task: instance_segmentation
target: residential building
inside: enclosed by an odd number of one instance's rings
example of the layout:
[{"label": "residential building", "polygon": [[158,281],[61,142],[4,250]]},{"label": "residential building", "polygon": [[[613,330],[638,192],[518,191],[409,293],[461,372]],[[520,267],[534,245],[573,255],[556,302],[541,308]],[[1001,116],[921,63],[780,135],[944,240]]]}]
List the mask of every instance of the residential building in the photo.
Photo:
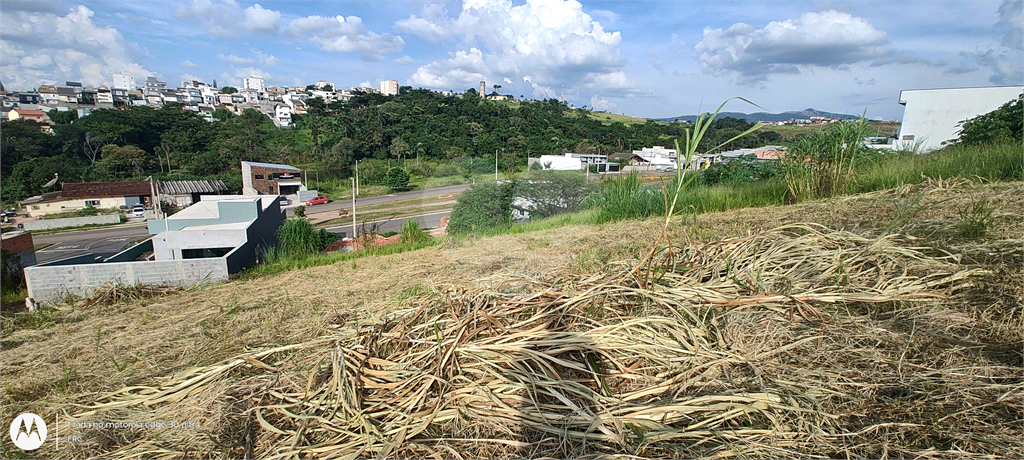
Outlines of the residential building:
[{"label": "residential building", "polygon": [[307,190],[302,181],[302,170],[289,165],[242,161],[243,196],[264,195],[290,195]]},{"label": "residential building", "polygon": [[314,86],[315,88],[319,90],[323,90],[324,88],[329,86],[332,90],[332,91],[337,90],[337,87],[333,84],[335,83],[327,82],[322,80],[317,82]]},{"label": "residential building", "polygon": [[266,88],[264,84],[264,78],[257,76],[251,76],[243,80],[243,89],[253,90],[260,93],[265,92]]},{"label": "residential building", "polygon": [[113,83],[111,88],[116,89],[130,90],[134,90],[137,88],[135,78],[133,75],[121,74],[113,74]]},{"label": "residential building", "polygon": [[151,76],[144,82],[143,90],[143,94],[147,96],[155,94],[159,94],[166,90],[167,90],[167,83],[160,81],[155,77]]},{"label": "residential building", "polygon": [[276,104],[274,108],[274,113],[273,117],[275,124],[279,127],[292,127],[292,116],[293,112],[291,106],[284,104]]},{"label": "residential building", "polygon": [[896,148],[913,148],[924,151],[940,148],[944,142],[955,140],[960,133],[959,122],[993,111],[1004,104],[1024,94],[1024,86],[1002,86],[993,87],[930,89],[901,91],[898,102],[906,107],[897,140],[893,145]]},{"label": "residential building", "polygon": [[659,146],[655,146],[649,148],[645,147],[640,150],[633,150],[632,154],[644,160],[641,164],[645,163],[656,166],[677,166],[677,150],[673,149],[669,149]]},{"label": "residential building", "polygon": [[39,110],[30,110],[15,108],[8,112],[8,120],[13,121],[19,119],[31,120],[43,123],[49,123],[50,121],[44,112]]},{"label": "residential building", "polygon": [[380,81],[380,93],[385,96],[398,95],[399,93],[399,81],[395,80]]},{"label": "residential building", "polygon": [[150,182],[142,181],[116,182],[63,183],[62,190],[48,193],[27,199],[19,203],[23,206],[31,217],[80,210],[87,207],[102,208],[118,208],[122,206],[132,206],[137,203],[150,204],[152,195],[154,191],[153,186]]}]

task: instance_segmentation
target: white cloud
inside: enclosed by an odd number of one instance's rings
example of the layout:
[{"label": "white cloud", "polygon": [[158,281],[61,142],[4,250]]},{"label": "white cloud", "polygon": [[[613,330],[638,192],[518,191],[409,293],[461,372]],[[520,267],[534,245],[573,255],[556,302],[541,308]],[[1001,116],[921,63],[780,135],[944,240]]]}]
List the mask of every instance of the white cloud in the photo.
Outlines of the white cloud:
[{"label": "white cloud", "polygon": [[[553,97],[553,88],[564,85],[568,88],[594,88],[604,75],[624,76],[620,70],[626,65],[617,48],[621,40],[620,32],[606,32],[600,23],[583,11],[582,5],[574,0],[531,0],[520,6],[508,1],[492,2],[481,0],[466,0],[458,17],[452,20],[440,7],[425,8],[421,17],[414,15],[396,23],[396,29],[417,35],[432,42],[458,38],[464,48],[449,54],[451,58],[422,65],[412,76],[410,84],[437,89],[461,89],[478,86],[480,80],[517,82],[521,79],[532,87],[535,97]],[[509,88],[513,93],[525,91]]]},{"label": "white cloud", "polygon": [[247,32],[269,35],[277,35],[280,27],[281,12],[264,9],[261,5],[257,4],[244,9],[233,0],[222,0],[215,2],[208,0],[193,0],[188,4],[178,6],[174,15],[179,19],[202,25],[210,35],[219,37],[236,38]]},{"label": "white cloud", "polygon": [[217,58],[222,61],[229,64],[234,65],[240,65],[251,64],[255,62],[255,60],[250,58],[245,58],[234,55],[230,55],[218,54]]},{"label": "white cloud", "polygon": [[396,58],[393,62],[397,64],[403,65],[414,64],[415,60],[411,57],[407,55],[406,55],[401,58],[397,59]]},{"label": "white cloud", "polygon": [[263,53],[258,50],[252,50],[253,54],[256,55],[258,61],[263,65],[272,67],[278,65],[279,61],[275,56]]},{"label": "white cloud", "polygon": [[68,80],[75,80],[94,85],[109,84],[114,73],[126,72],[144,80],[145,76],[155,74],[139,65],[137,61],[147,57],[147,52],[124,38],[117,29],[95,23],[93,10],[81,5],[71,8],[62,16],[51,11],[30,8],[18,10],[6,2],[0,15],[0,73],[4,78],[5,86],[15,89],[35,87],[41,84],[63,83]]},{"label": "white cloud", "polygon": [[359,53],[361,58],[366,61],[378,61],[383,60],[385,55],[400,51],[405,45],[404,40],[400,37],[389,34],[377,34],[366,29],[363,24],[361,18],[354,16],[345,17],[341,16],[332,17],[312,16],[292,20],[287,29],[288,34],[295,37],[305,38],[319,46],[321,50],[331,52],[352,52]]},{"label": "white cloud", "polygon": [[280,27],[281,17],[281,12],[264,9],[260,4],[255,4],[245,9],[245,19],[243,26],[246,30],[271,35],[277,35]]},{"label": "white cloud", "polygon": [[1024,0],[1004,0],[999,9],[999,18],[993,28],[996,33],[1001,35],[1001,47],[994,47],[986,51],[975,53],[975,61],[980,65],[988,68],[993,72],[989,78],[990,82],[999,85],[1019,85],[1024,84],[1024,50],[1022,46],[1024,42]]},{"label": "white cloud", "polygon": [[199,66],[193,62],[189,60],[184,60],[181,65],[184,67],[189,68],[194,68]]},{"label": "white cloud", "polygon": [[[253,76],[258,76],[263,78],[266,84],[270,84],[270,81],[273,77],[273,75],[259,68],[251,67],[237,67],[228,72],[223,72],[220,77],[222,85],[234,86],[239,88],[243,87],[242,83],[244,79]],[[223,83],[225,82],[237,82],[233,84]]]},{"label": "white cloud", "polygon": [[889,39],[886,33],[877,29],[865,19],[841,12],[830,10],[823,12],[808,12],[795,19],[769,22],[763,29],[755,29],[748,24],[737,23],[724,30],[705,28],[702,39],[695,47],[694,57],[708,72],[720,75],[727,72],[737,72],[740,82],[751,83],[766,80],[770,74],[799,74],[802,68],[824,67],[834,68],[865,61],[873,61],[878,65],[896,62],[913,62],[917,59],[889,48]]},{"label": "white cloud", "polygon": [[595,94],[591,98],[590,107],[595,110],[607,110],[616,106],[616,104],[610,102],[606,99],[602,98]]}]

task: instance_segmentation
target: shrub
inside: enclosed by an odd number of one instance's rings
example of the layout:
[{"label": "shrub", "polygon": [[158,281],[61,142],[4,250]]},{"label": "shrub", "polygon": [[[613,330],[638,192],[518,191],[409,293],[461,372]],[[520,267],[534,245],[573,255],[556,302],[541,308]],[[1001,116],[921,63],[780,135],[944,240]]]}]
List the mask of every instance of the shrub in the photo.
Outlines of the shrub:
[{"label": "shrub", "polygon": [[843,193],[855,182],[857,165],[875,153],[861,141],[868,135],[868,124],[862,116],[858,121],[837,123],[802,138],[789,148],[783,158],[786,181],[789,187],[791,199],[796,200],[831,197]]},{"label": "shrub", "polygon": [[430,239],[430,235],[425,232],[419,225],[418,220],[414,219],[407,219],[403,224],[400,241],[403,243],[414,243],[424,241]]},{"label": "shrub", "polygon": [[577,172],[563,171],[539,171],[531,172],[530,176],[517,180],[515,188],[515,198],[520,198],[513,203],[514,207],[529,213],[531,220],[548,217],[559,214],[578,211],[583,201],[597,190],[597,186],[583,175]]},{"label": "shrub", "polygon": [[770,178],[778,174],[781,166],[775,161],[765,161],[759,160],[752,154],[735,158],[711,165],[701,171],[698,180],[699,184],[707,186],[719,184],[737,184],[753,182]]},{"label": "shrub", "polygon": [[514,185],[510,182],[495,183],[491,182],[474,185],[460,196],[451,213],[447,232],[454,234],[463,234],[492,229],[497,229],[508,227],[512,221],[511,209]]},{"label": "shrub", "polygon": [[437,164],[433,169],[433,177],[445,177],[456,176],[461,175],[462,171],[457,164],[448,162]]},{"label": "shrub", "polygon": [[293,209],[293,213],[295,217],[300,218],[304,218],[305,216],[305,206],[303,205],[299,205],[294,208]]},{"label": "shrub", "polygon": [[994,111],[960,122],[961,131],[958,140],[954,142],[969,145],[986,144],[1013,140],[1019,144],[1024,138],[1024,94],[1004,104]]},{"label": "shrub", "polygon": [[410,178],[408,172],[401,168],[396,167],[388,170],[383,179],[384,184],[392,191],[403,191],[409,189],[408,185]]},{"label": "shrub", "polygon": [[340,236],[329,232],[324,229],[315,229],[307,220],[301,219],[287,219],[278,229],[276,234],[278,241],[277,247],[279,252],[284,255],[301,255],[318,253],[340,239]]}]

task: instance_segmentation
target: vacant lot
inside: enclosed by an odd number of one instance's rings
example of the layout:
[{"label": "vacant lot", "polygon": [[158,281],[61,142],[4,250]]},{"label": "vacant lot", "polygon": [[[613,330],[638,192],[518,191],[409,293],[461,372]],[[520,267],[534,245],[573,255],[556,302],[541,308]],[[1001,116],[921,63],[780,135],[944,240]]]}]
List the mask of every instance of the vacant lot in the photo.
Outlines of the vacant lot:
[{"label": "vacant lot", "polygon": [[[82,436],[82,442],[47,443],[32,456],[69,458],[301,456],[336,457],[564,457],[626,455],[653,457],[1024,457],[1021,268],[1024,196],[1021,182],[987,184],[946,180],[792,206],[740,210],[674,219],[651,264],[638,266],[657,241],[662,225],[657,219],[446,241],[435,247],[396,255],[366,258],[187,291],[120,289],[32,314],[4,312],[0,361],[3,421],[29,410],[52,422],[162,422],[164,427],[61,428],[61,435]],[[2,457],[25,457],[3,435]]]}]

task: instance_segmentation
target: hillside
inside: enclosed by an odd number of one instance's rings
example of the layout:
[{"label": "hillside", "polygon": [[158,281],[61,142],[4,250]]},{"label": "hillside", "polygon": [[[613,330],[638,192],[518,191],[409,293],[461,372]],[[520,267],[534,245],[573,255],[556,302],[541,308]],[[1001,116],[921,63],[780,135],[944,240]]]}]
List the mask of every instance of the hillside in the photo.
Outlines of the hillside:
[{"label": "hillside", "polygon": [[[122,289],[32,315],[3,313],[1,419],[29,410],[51,421],[59,411],[62,421],[186,421],[198,424],[191,429],[60,430],[86,440],[45,445],[33,454],[45,457],[265,457],[295,449],[323,458],[341,456],[523,458],[627,455],[639,457],[906,457],[1022,457],[1022,314],[1020,281],[1022,184],[939,180],[896,189],[787,206],[740,210],[674,219],[669,234],[677,251],[675,270],[654,273],[661,281],[649,287],[626,274],[657,240],[659,221],[629,221],[586,227],[568,226],[521,234],[446,240],[432,248],[241,280],[188,291]],[[961,238],[955,229],[975,200],[990,202],[994,224],[984,239]],[[691,303],[675,281],[704,262],[715,281],[696,294],[707,300],[726,293],[730,303]],[[754,274],[741,267],[745,253],[770,263],[772,251],[812,251]],[[713,265],[718,248],[737,250],[729,265]],[[879,301],[896,285],[906,290],[899,301]],[[824,225],[776,231],[770,229],[799,222]],[[2,457],[18,455],[4,438]],[[820,254],[837,254],[839,265],[829,265]],[[820,262],[825,272],[809,274]]]}]

